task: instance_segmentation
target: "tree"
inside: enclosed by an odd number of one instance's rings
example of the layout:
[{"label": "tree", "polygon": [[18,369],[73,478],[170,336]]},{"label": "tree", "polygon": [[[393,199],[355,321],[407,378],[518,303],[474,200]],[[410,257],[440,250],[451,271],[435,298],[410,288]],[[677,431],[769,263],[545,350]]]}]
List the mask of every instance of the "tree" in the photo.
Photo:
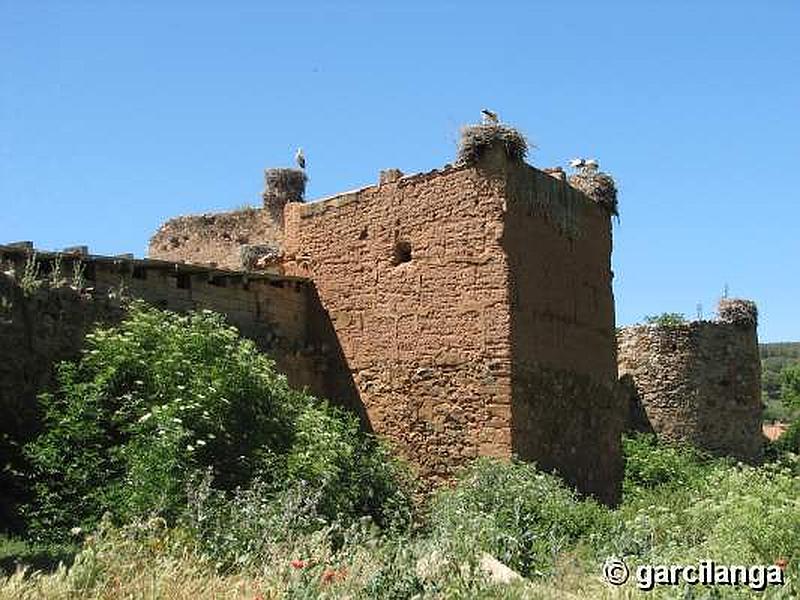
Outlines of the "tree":
[{"label": "tree", "polygon": [[781,397],[784,404],[796,409],[800,409],[800,364],[791,364],[784,367],[781,373]]}]

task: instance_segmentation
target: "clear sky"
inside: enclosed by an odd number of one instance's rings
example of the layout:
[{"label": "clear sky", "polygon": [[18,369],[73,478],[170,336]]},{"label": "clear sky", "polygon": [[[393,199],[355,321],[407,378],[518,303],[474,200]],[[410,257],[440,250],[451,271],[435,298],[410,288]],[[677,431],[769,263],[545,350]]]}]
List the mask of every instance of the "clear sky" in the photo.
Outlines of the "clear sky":
[{"label": "clear sky", "polygon": [[597,157],[621,187],[621,222],[615,226],[614,266],[618,324],[627,324],[666,310],[695,317],[699,302],[708,318],[727,284],[730,294],[757,300],[761,313],[761,341],[800,340],[800,199],[797,186],[800,143],[800,3],[795,0],[527,2],[345,1],[64,1],[0,0],[0,242],[31,240],[46,250],[87,243],[94,253],[145,253],[148,238],[167,217],[259,203],[263,167],[290,165],[295,148],[302,145],[308,158],[311,199],[374,183],[381,168],[397,167],[407,173],[433,169],[453,160],[460,125],[477,120],[481,107],[491,107],[538,145],[529,162],[539,166],[562,165],[575,156]]}]

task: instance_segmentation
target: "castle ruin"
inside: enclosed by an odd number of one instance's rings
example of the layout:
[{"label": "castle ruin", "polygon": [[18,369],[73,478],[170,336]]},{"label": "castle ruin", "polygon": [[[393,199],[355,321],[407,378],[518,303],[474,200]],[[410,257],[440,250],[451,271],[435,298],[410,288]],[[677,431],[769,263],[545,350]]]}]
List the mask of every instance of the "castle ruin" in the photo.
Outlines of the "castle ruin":
[{"label": "castle ruin", "polygon": [[731,456],[747,462],[759,462],[763,455],[762,427],[761,374],[757,337],[757,313],[754,303],[742,300],[722,299],[719,309],[719,318],[713,322],[703,320],[665,325],[641,325],[623,328],[618,334],[619,346],[619,372],[629,398],[629,425],[631,429],[655,433],[665,441],[690,443],[719,456]]},{"label": "castle ruin", "polygon": [[312,283],[328,328],[326,377],[328,397],[356,408],[370,429],[389,440],[430,482],[445,480],[461,465],[479,455],[522,458],[558,472],[582,491],[610,502],[617,500],[622,469],[620,443],[625,411],[617,391],[616,348],[610,262],[612,248],[610,210],[564,181],[563,173],[545,173],[510,157],[497,146],[473,162],[406,177],[396,170],[382,172],[379,184],[307,204],[294,201],[280,202],[267,184],[264,209],[178,218],[164,224],[150,241],[150,258],[240,269],[248,247],[269,248],[272,258],[262,266],[268,272],[292,276]]},{"label": "castle ruin", "polygon": [[387,440],[431,486],[448,479],[461,466],[478,456],[517,457],[556,471],[579,490],[612,504],[619,499],[622,470],[620,440],[626,410],[618,390],[611,268],[612,236],[609,207],[569,184],[563,170],[539,171],[498,147],[489,147],[477,160],[407,177],[395,169],[382,172],[378,184],[311,203],[303,203],[296,175],[268,171],[263,207],[171,219],[152,237],[148,259],[31,252],[31,248],[1,247],[0,258],[18,274],[32,258],[50,272],[59,261],[84,265],[86,285],[61,293],[22,293],[18,279],[4,275],[2,293],[11,311],[0,322],[6,396],[22,381],[31,396],[46,381],[52,362],[74,356],[82,337],[94,321],[113,322],[120,317],[117,289],[161,307],[177,310],[209,308],[220,312],[272,357],[291,383],[357,411],[365,427]]}]

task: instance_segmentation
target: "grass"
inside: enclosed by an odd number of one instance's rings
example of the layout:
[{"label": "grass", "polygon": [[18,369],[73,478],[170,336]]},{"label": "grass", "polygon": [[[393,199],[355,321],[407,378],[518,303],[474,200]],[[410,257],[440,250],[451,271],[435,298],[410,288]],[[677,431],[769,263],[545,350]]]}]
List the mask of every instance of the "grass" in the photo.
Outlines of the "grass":
[{"label": "grass", "polygon": [[9,575],[21,568],[25,568],[29,570],[54,571],[60,564],[71,565],[75,556],[80,549],[78,545],[62,544],[36,543],[16,538],[0,535],[0,572]]},{"label": "grass", "polygon": [[[55,560],[18,570],[0,582],[0,598],[350,598],[564,598],[568,599],[679,598],[796,598],[800,592],[800,459],[790,453],[773,463],[756,468],[708,457],[688,447],[669,447],[644,436],[625,440],[627,465],[624,502],[614,511],[577,497],[554,477],[537,471],[531,465],[480,459],[465,472],[454,488],[440,492],[429,506],[428,517],[409,530],[382,531],[369,518],[347,526],[334,522],[296,528],[293,504],[283,506],[284,520],[272,521],[261,511],[247,508],[259,502],[246,494],[239,499],[238,519],[254,519],[254,527],[224,528],[219,532],[231,548],[241,544],[237,562],[219,562],[189,520],[169,529],[157,518],[115,527],[108,519],[85,542],[72,567],[60,566],[48,572],[35,570],[54,566]],[[771,565],[785,559],[789,584],[757,595],[746,588],[658,588],[641,593],[632,582],[616,588],[601,580],[602,564],[608,556],[623,557],[631,569],[644,564],[693,564],[709,557],[724,563]],[[495,583],[480,564],[485,551],[517,571],[524,578],[509,584]],[[42,553],[52,559],[58,555],[56,548],[38,548],[16,540],[3,540],[4,556],[15,555],[22,563]],[[258,543],[254,543],[260,520],[264,518]]]}]

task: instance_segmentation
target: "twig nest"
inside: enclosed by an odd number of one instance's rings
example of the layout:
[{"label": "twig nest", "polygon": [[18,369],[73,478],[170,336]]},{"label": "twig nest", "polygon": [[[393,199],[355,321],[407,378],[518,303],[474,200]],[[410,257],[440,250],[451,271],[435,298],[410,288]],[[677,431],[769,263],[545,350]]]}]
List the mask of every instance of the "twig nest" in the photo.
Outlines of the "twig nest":
[{"label": "twig nest", "polygon": [[512,161],[520,162],[524,161],[528,151],[528,142],[522,133],[510,127],[499,124],[480,124],[462,127],[457,160],[457,164],[474,164],[481,158],[488,149],[497,146],[502,147],[508,159]]},{"label": "twig nest", "polygon": [[280,248],[276,246],[268,244],[260,244],[250,245],[241,245],[240,253],[242,268],[247,271],[262,271],[279,263],[282,257],[282,253]]},{"label": "twig nest", "polygon": [[576,173],[570,176],[568,180],[569,184],[583,193],[595,202],[607,210],[611,215],[618,216],[618,194],[614,179],[610,174],[604,172],[598,171],[596,167],[583,167]]},{"label": "twig nest", "polygon": [[722,298],[718,305],[718,317],[721,322],[732,323],[753,326],[757,326],[758,318],[758,311],[755,302],[746,299],[730,298]]},{"label": "twig nest", "polygon": [[303,170],[292,168],[274,168],[264,170],[265,182],[265,189],[262,195],[265,203],[268,204],[274,202],[282,203],[291,202],[302,202],[304,198],[307,176]]}]

